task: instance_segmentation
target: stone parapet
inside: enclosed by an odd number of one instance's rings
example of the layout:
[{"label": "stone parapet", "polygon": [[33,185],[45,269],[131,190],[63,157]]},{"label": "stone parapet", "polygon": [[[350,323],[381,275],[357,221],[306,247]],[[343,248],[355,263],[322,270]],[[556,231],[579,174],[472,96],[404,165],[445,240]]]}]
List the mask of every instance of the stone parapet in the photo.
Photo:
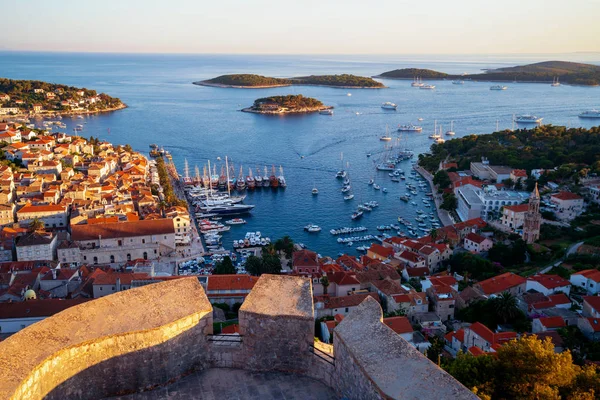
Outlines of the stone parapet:
[{"label": "stone parapet", "polygon": [[335,369],[333,387],[341,397],[349,399],[418,399],[422,398],[439,399],[465,399],[474,400],[479,398],[448,374],[425,357],[401,337],[383,323],[381,306],[372,297],[368,297],[334,329]]},{"label": "stone parapet", "polygon": [[[205,368],[206,335],[212,333],[212,307],[197,279],[189,278],[154,284],[122,292],[73,307],[22,330],[0,344],[0,399],[93,399],[141,390],[166,383],[192,370]],[[192,344],[195,351],[189,351]]]}]

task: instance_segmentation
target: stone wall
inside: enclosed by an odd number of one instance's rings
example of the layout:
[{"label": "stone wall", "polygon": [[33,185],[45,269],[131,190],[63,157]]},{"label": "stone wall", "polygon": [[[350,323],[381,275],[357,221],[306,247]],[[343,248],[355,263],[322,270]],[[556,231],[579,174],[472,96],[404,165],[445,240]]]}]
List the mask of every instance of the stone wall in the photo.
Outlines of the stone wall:
[{"label": "stone wall", "polygon": [[420,398],[441,399],[478,399],[474,394],[448,374],[430,361],[382,322],[382,311],[379,303],[370,297],[368,297],[335,328],[334,333],[335,369],[333,387],[340,396],[349,399],[416,399]]},{"label": "stone wall", "polygon": [[212,332],[212,308],[197,279],[189,278],[150,285],[116,294],[75,306],[31,326],[10,337],[0,344],[0,399],[41,399],[47,397],[53,399],[94,399],[121,393],[134,392],[160,384],[165,384],[187,372],[205,367],[206,335]]}]

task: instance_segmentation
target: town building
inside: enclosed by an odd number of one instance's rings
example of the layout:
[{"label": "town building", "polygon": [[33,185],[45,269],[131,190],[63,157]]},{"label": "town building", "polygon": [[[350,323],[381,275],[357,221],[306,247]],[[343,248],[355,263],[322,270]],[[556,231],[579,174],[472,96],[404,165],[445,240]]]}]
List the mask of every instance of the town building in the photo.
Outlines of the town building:
[{"label": "town building", "polygon": [[294,252],[292,256],[292,268],[294,273],[300,275],[308,275],[318,273],[320,273],[320,265],[318,261],[318,257],[316,253],[312,251],[304,249],[299,251]]},{"label": "town building", "polygon": [[462,221],[478,218],[487,219],[494,216],[499,215],[501,209],[506,206],[517,205],[523,202],[528,197],[525,192],[503,189],[499,189],[493,185],[488,185],[481,188],[470,184],[455,188],[454,192],[457,198],[457,212]]},{"label": "town building", "polygon": [[520,205],[506,206],[503,209],[503,213],[501,219],[501,223],[505,226],[513,230],[521,229],[524,224],[525,215],[529,208],[529,204],[518,204]]},{"label": "town building", "polygon": [[570,277],[570,282],[575,286],[581,287],[586,290],[588,294],[592,295],[597,294],[600,290],[600,271],[595,269],[589,269],[573,273]]},{"label": "town building", "polygon": [[515,296],[517,296],[525,292],[527,280],[526,279],[511,272],[507,272],[502,274],[479,282],[473,286],[487,296],[499,295],[505,292],[507,292]]},{"label": "town building", "polygon": [[469,233],[464,240],[464,248],[469,251],[473,253],[478,254],[483,252],[487,252],[488,250],[492,248],[493,244],[492,240],[487,237],[473,233]]},{"label": "town building", "polygon": [[529,199],[528,210],[525,214],[524,219],[522,238],[527,243],[533,243],[539,239],[541,223],[541,215],[539,210],[540,204],[540,197],[537,184],[537,182],[534,189]]},{"label": "town building", "polygon": [[554,212],[558,220],[563,221],[570,221],[572,220],[583,212],[584,204],[583,198],[577,194],[565,191],[550,195],[550,202],[556,206]]},{"label": "town building", "polygon": [[27,204],[17,211],[17,219],[20,225],[25,227],[29,225],[33,220],[37,219],[42,221],[47,229],[57,228],[64,229],[68,226],[68,212],[67,207],[60,205],[37,205]]},{"label": "town building", "polygon": [[559,292],[565,293],[567,296],[570,294],[571,282],[557,275],[551,274],[537,274],[527,278],[526,291],[534,290],[547,296]]},{"label": "town building", "polygon": [[25,236],[18,238],[15,245],[16,249],[17,261],[51,260],[56,260],[57,236],[53,234],[41,234],[37,232],[33,232]]}]

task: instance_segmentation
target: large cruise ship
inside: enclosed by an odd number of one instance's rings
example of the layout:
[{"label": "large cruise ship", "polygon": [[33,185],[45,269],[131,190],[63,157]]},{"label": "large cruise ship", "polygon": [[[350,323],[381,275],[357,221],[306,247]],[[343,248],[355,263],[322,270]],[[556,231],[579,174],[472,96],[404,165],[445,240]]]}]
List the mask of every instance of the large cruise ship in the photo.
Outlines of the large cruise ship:
[{"label": "large cruise ship", "polygon": [[578,115],[580,119],[581,118],[591,118],[596,119],[600,118],[600,112],[599,110],[591,109],[593,110],[585,111],[583,112]]}]

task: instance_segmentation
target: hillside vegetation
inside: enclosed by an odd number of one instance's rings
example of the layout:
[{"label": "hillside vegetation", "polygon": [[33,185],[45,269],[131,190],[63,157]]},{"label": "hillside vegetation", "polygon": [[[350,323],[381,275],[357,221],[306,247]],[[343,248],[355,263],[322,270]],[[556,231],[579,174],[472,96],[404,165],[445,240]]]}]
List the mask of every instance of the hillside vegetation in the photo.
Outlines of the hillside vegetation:
[{"label": "hillside vegetation", "polygon": [[419,76],[425,79],[464,79],[478,81],[510,81],[541,82],[550,82],[557,76],[562,83],[585,85],[600,85],[600,66],[589,64],[577,63],[561,61],[547,61],[527,65],[503,68],[492,70],[477,74],[457,75],[453,75],[431,70],[411,68],[394,70],[382,73],[380,76],[390,78],[403,78],[408,79]]},{"label": "hillside vegetation", "polygon": [[272,96],[258,99],[254,101],[253,108],[258,109],[264,108],[265,106],[272,105],[277,105],[280,107],[290,110],[313,108],[320,108],[324,107],[323,103],[315,98],[305,97],[300,94],[298,95]]},{"label": "hillside vegetation", "polygon": [[431,148],[431,154],[423,154],[418,157],[420,165],[432,172],[438,169],[439,162],[448,158],[458,161],[459,169],[468,169],[471,161],[480,161],[483,156],[488,158],[491,164],[507,165],[513,168],[530,170],[539,168],[548,169],[563,165],[572,165],[571,171],[576,166],[589,168],[591,172],[600,173],[600,127],[594,127],[590,129],[578,128],[569,129],[559,126],[547,125],[528,130],[504,131],[481,135],[472,135],[457,139],[449,140],[442,144],[434,144]]},{"label": "hillside vegetation", "polygon": [[380,88],[385,86],[371,78],[352,75],[351,74],[331,75],[314,75],[287,79],[285,78],[275,78],[252,74],[233,74],[231,75],[224,75],[208,80],[194,83],[199,84],[208,84],[238,87],[257,87],[289,85],[320,85],[338,87],[353,87]]}]

